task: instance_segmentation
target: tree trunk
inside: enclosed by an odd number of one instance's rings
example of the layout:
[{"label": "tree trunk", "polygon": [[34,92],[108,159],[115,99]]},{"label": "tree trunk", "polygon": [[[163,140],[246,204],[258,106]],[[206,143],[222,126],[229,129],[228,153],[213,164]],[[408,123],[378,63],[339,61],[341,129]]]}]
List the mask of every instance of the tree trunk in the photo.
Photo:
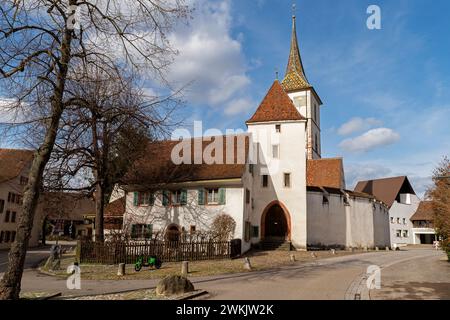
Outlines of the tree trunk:
[{"label": "tree trunk", "polygon": [[97,183],[96,192],[95,190],[96,196],[96,207],[95,228],[95,241],[104,241],[104,217],[103,213],[104,209],[104,202],[103,187],[101,183]]},{"label": "tree trunk", "polygon": [[43,222],[42,229],[42,245],[45,246],[46,244],[46,229],[47,221],[47,217],[45,217]]},{"label": "tree trunk", "polygon": [[8,257],[9,261],[7,269],[0,284],[0,299],[4,300],[8,299],[19,299],[22,278],[25,259],[31,233],[44,170],[53,149],[57,134],[60,120],[63,110],[63,97],[67,73],[71,55],[70,50],[72,38],[72,31],[66,29],[61,47],[61,62],[57,76],[56,86],[51,101],[51,118],[42,144],[36,152],[32,164],[29,174],[29,180],[24,192],[23,197],[22,214],[18,223],[15,242],[12,245]]}]

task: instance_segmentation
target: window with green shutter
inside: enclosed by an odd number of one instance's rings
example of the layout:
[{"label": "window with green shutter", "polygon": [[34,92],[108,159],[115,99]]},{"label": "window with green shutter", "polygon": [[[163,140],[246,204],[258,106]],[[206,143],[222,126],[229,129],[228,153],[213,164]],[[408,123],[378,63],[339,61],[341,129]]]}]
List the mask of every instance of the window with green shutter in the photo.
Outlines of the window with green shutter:
[{"label": "window with green shutter", "polygon": [[138,234],[137,236],[137,226],[136,224],[132,224],[131,229],[131,238],[133,239],[137,238]]},{"label": "window with green shutter", "polygon": [[154,192],[150,192],[149,197],[149,203],[152,207],[154,205],[155,201],[155,194]]},{"label": "window with green shutter", "polygon": [[199,188],[201,189],[198,189],[198,204],[200,205],[204,205],[205,203],[205,190],[203,188]]},{"label": "window with green shutter", "polygon": [[219,188],[219,204],[221,205],[225,205],[226,203],[226,189],[224,188]]},{"label": "window with green shutter", "polygon": [[164,190],[163,193],[163,197],[162,202],[163,206],[168,206],[170,201],[170,192],[166,190]]},{"label": "window with green shutter", "polygon": [[134,194],[133,202],[134,206],[138,206],[139,200],[139,193],[137,192],[132,193]]},{"label": "window with green shutter", "polygon": [[145,227],[145,238],[149,239],[152,238],[152,226],[153,228],[152,224],[146,224]]},{"label": "window with green shutter", "polygon": [[181,190],[181,199],[180,204],[182,205],[186,205],[187,203],[187,190],[183,189],[185,190]]}]

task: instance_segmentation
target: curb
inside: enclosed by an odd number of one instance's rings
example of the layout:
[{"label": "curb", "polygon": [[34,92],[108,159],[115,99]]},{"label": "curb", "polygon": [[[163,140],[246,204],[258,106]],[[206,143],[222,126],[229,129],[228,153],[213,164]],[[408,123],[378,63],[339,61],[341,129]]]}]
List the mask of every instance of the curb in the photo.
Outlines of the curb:
[{"label": "curb", "polygon": [[175,299],[176,300],[180,300],[180,301],[193,299],[194,298],[208,294],[209,293],[205,290],[201,290],[198,292],[194,292],[190,294],[187,294],[179,298]]}]

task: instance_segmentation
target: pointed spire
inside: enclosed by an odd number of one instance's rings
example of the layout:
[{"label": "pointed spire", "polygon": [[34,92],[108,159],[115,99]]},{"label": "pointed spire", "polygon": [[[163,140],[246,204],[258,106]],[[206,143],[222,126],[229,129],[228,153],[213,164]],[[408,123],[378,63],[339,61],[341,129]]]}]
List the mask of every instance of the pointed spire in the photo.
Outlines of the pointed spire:
[{"label": "pointed spire", "polygon": [[293,91],[307,88],[311,87],[306,77],[301,58],[298,43],[296,29],[296,19],[295,12],[293,12],[292,21],[292,29],[291,44],[289,58],[285,77],[282,83],[283,86],[286,91]]}]

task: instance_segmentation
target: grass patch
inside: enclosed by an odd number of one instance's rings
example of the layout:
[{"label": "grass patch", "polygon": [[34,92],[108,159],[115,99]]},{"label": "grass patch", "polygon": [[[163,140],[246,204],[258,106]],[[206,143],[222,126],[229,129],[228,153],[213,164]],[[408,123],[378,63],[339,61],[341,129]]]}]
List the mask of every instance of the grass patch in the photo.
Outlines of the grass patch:
[{"label": "grass patch", "polygon": [[[162,265],[161,269],[157,270],[145,267],[139,272],[135,272],[133,263],[126,265],[126,275],[122,276],[117,276],[118,266],[116,265],[80,264],[82,280],[128,280],[151,279],[159,279],[169,275],[176,275],[181,273],[181,262],[167,262]],[[313,257],[311,252],[263,251],[252,251],[244,256],[249,257],[253,270],[258,271],[272,269],[282,266],[291,265],[327,258],[358,253],[359,252],[337,251],[334,256],[328,251],[318,251],[314,252],[316,257]],[[193,261],[189,262],[189,277],[209,276],[245,272],[250,272],[243,268],[243,257],[236,259],[197,261]],[[72,254],[62,256],[60,270],[52,271],[55,276],[66,278],[69,276],[66,272],[68,266],[74,263],[76,257]],[[290,254],[294,254],[296,258],[296,262],[290,262]]]}]

